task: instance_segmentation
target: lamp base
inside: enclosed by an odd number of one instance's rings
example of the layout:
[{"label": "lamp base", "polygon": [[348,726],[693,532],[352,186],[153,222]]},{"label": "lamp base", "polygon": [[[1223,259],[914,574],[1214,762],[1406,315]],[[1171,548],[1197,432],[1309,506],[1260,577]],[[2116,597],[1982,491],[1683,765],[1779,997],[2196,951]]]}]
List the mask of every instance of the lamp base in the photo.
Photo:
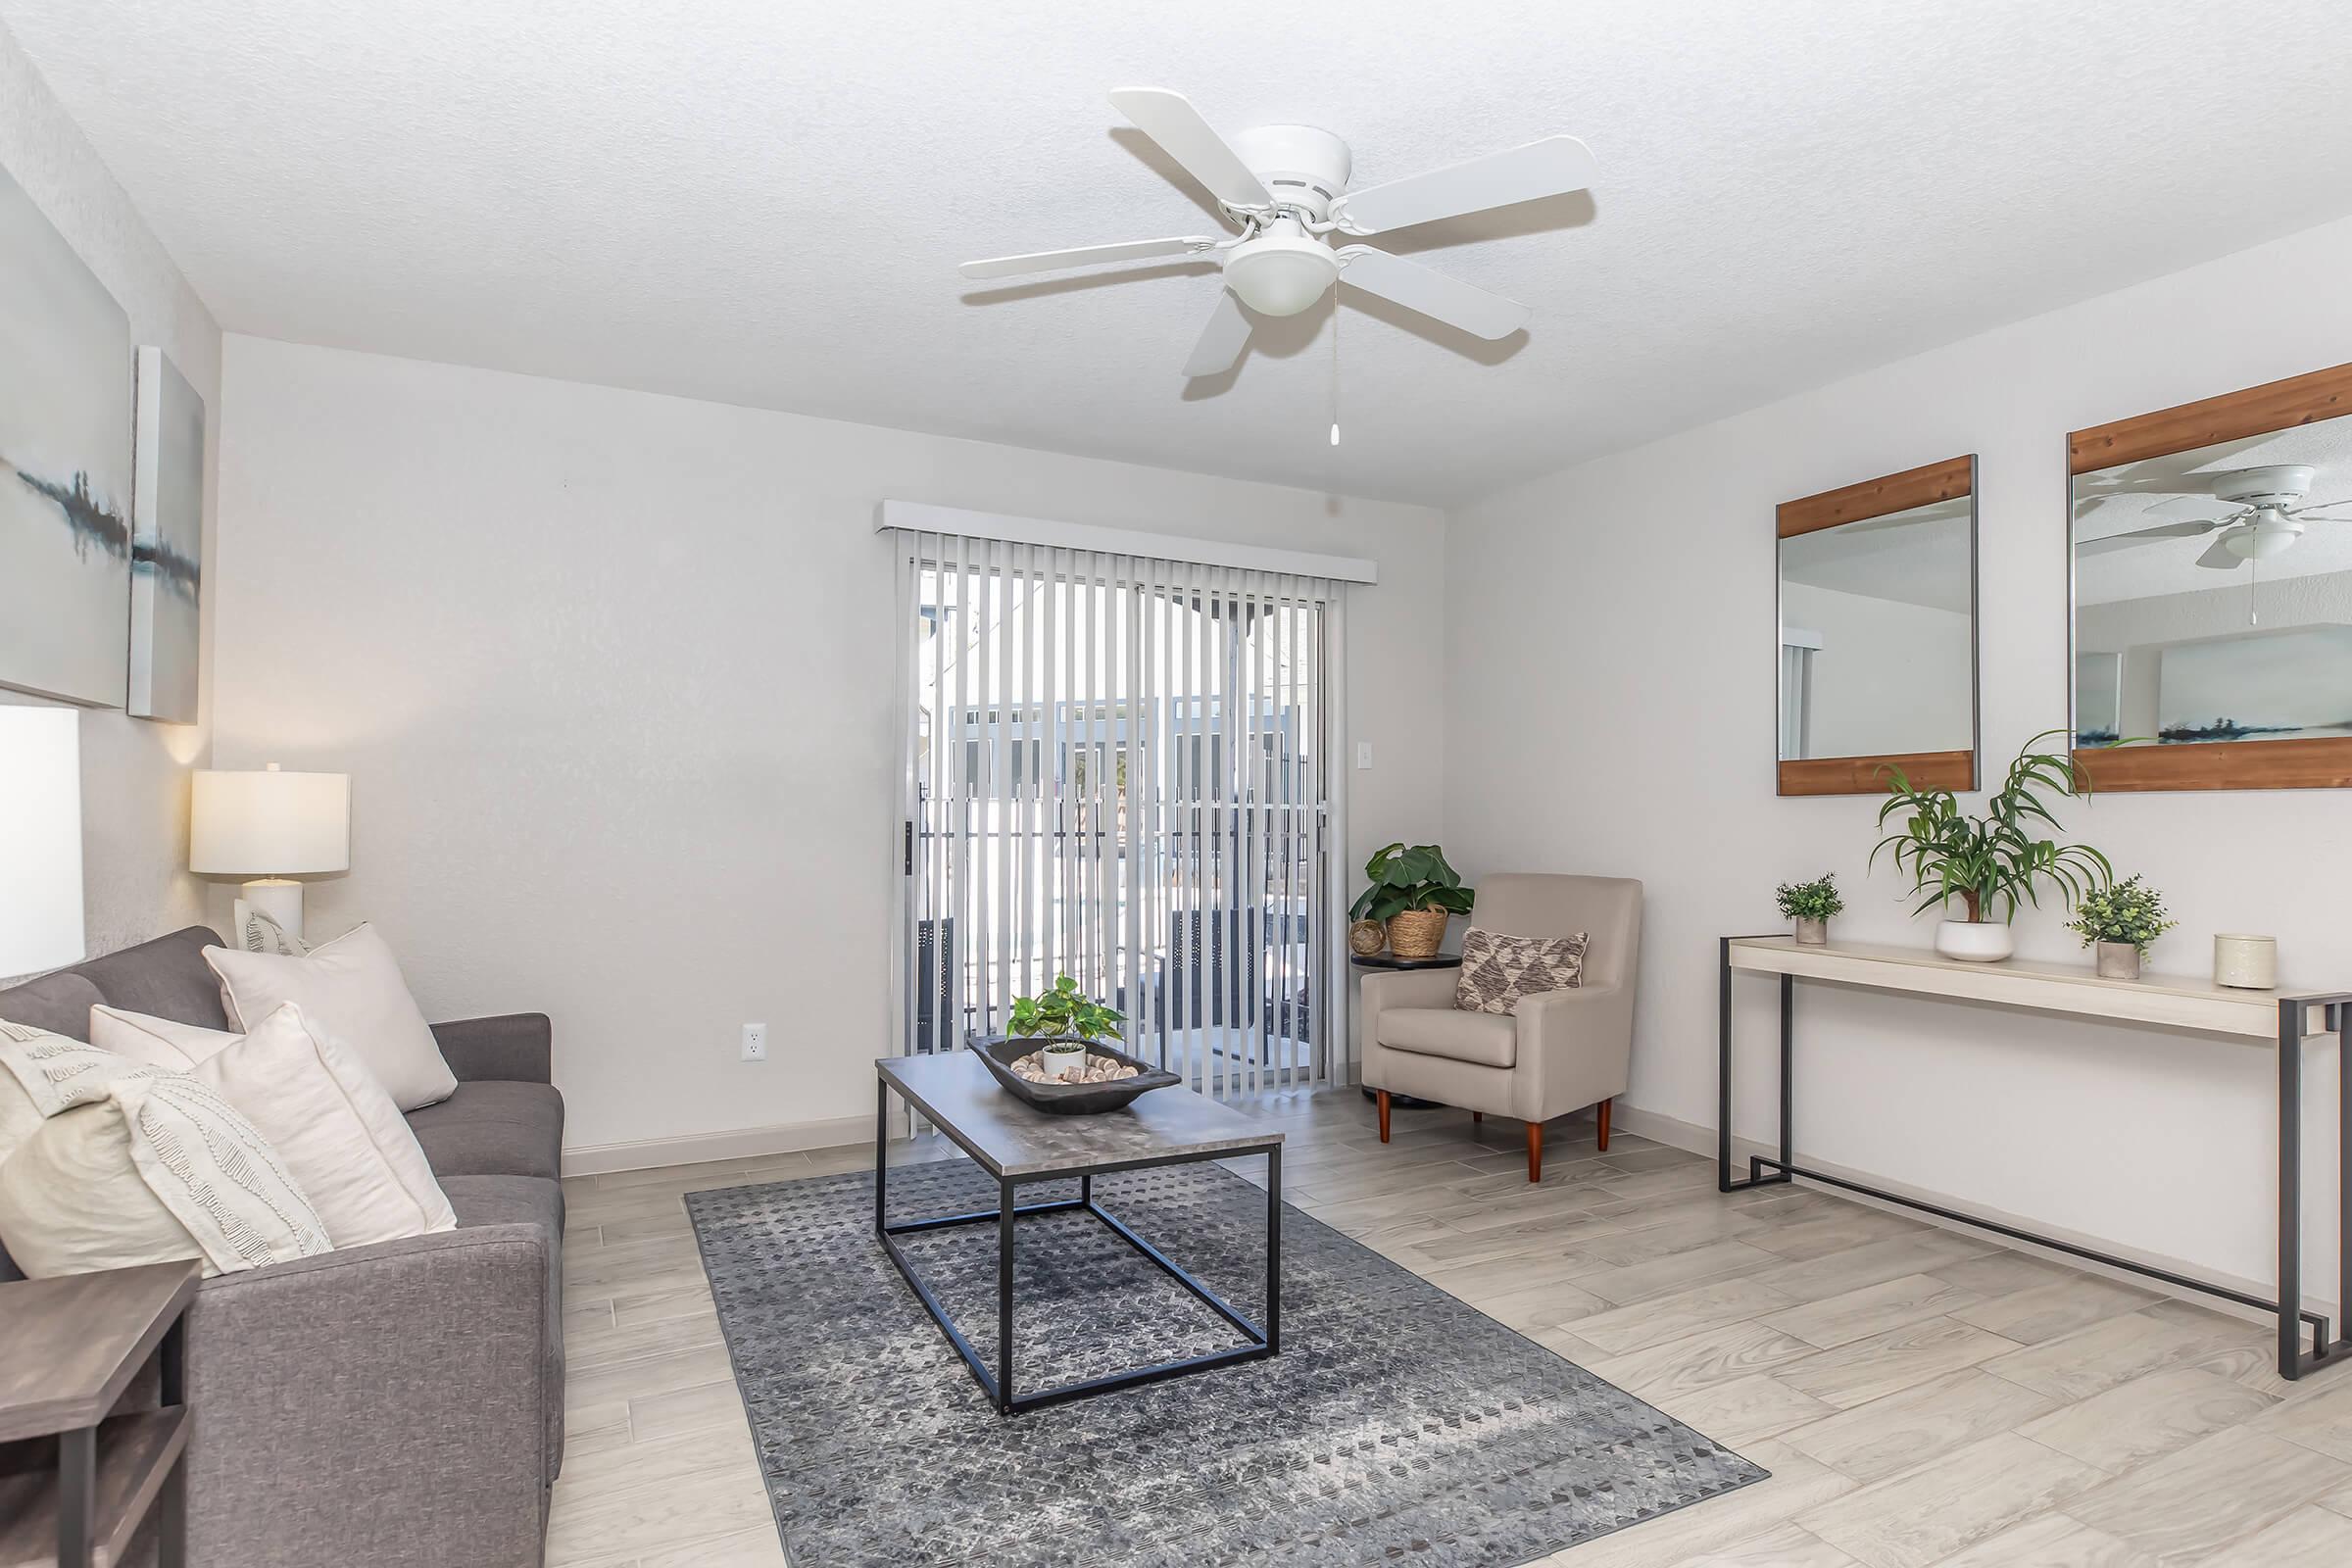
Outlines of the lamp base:
[{"label": "lamp base", "polygon": [[301,941],[303,937],[304,884],[296,879],[269,878],[244,882],[239,893],[248,906],[272,920],[289,936]]}]

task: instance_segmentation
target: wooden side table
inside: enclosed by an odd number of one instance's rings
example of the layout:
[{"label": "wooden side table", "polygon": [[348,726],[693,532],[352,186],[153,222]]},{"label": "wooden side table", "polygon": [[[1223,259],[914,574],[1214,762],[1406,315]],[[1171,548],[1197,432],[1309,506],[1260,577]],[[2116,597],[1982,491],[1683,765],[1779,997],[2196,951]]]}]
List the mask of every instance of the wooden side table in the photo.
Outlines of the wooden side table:
[{"label": "wooden side table", "polygon": [[[1385,953],[1370,956],[1350,955],[1350,965],[1357,969],[1394,972],[1431,969],[1459,968],[1461,961],[1459,955],[1441,954],[1425,958],[1401,958]],[[1403,1109],[1444,1108],[1436,1102],[1405,1095],[1392,1095],[1392,1105]],[[1367,1086],[1362,1092],[1367,1101],[1377,1100],[1376,1092]]]},{"label": "wooden side table", "polygon": [[[158,1568],[184,1568],[186,1536],[184,1455],[191,1418],[184,1397],[184,1314],[199,1282],[199,1266],[192,1260],[0,1285],[0,1568],[117,1568],[150,1512],[156,1512]],[[110,1414],[138,1370],[153,1357],[161,1380],[161,1408]]]}]

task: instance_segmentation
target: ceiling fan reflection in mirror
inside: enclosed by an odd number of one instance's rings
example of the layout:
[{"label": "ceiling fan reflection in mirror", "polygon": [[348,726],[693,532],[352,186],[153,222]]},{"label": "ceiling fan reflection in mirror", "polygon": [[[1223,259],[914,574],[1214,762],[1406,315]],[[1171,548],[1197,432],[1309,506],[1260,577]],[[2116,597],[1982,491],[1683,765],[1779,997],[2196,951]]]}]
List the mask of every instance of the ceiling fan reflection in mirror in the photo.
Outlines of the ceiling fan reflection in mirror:
[{"label": "ceiling fan reflection in mirror", "polygon": [[1126,88],[1110,93],[1110,103],[1207,190],[1239,234],[1182,236],[1008,256],[963,263],[964,277],[981,280],[1102,264],[1181,256],[1215,257],[1224,271],[1217,302],[1183,369],[1188,378],[1219,374],[1238,363],[1252,330],[1248,310],[1266,317],[1292,316],[1308,309],[1341,281],[1486,340],[1505,338],[1527,323],[1530,308],[1366,244],[1333,245],[1332,236],[1362,236],[1588,188],[1594,172],[1591,153],[1577,138],[1558,135],[1418,175],[1350,190],[1350,150],[1340,137],[1315,127],[1274,124],[1222,137],[1182,95],[1160,88]]},{"label": "ceiling fan reflection in mirror", "polygon": [[[2246,565],[2251,589],[2260,562],[2278,557],[2297,545],[2312,524],[2352,523],[2352,517],[2317,515],[2352,506],[2352,498],[2304,505],[2318,474],[2311,466],[2285,464],[2183,477],[2181,486],[2196,485],[2201,493],[2181,495],[2147,507],[2140,515],[2171,519],[2077,542],[2085,554],[2098,554],[2175,538],[2210,537],[2212,542],[2194,561],[2198,567],[2228,571]],[[2259,620],[2250,601],[2249,624]],[[2220,515],[2192,515],[2217,512],[2216,503],[2222,503]]]},{"label": "ceiling fan reflection in mirror", "polygon": [[[2195,560],[2198,566],[2226,570],[2281,554],[2302,538],[2310,522],[2352,522],[2352,517],[2320,517],[2317,514],[2352,507],[2352,499],[2303,505],[2317,477],[2313,466],[2296,465],[2254,467],[2184,478],[2181,484],[2198,483],[2199,493],[2182,495],[2145,508],[2142,515],[2169,519],[2080,542],[2085,552],[2096,553],[2172,538],[2213,536],[2213,544]],[[2192,515],[2215,513],[2217,501],[2223,505],[2221,515]]]}]

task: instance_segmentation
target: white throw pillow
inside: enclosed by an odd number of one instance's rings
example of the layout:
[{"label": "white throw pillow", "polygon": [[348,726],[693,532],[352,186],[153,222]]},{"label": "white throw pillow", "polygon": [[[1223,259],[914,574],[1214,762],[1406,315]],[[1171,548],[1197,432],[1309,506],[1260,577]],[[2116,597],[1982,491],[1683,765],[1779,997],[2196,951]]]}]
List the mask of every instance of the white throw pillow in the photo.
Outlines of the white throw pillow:
[{"label": "white throw pillow", "polygon": [[44,1118],[0,1166],[0,1241],[26,1275],[39,1278],[195,1257],[208,1277],[329,1251],[332,1244],[313,1207],[267,1141],[215,1091],[191,1077],[134,1064],[81,1042],[0,1022],[0,1067]]},{"label": "white throw pillow", "polygon": [[193,1077],[215,1089],[270,1142],[312,1201],[336,1249],[455,1229],[458,1221],[412,1130],[371,1071],[348,1046],[308,1022],[297,1004],[288,1002],[241,1036],[96,1005],[90,1014],[93,1045],[168,1067],[176,1055]]},{"label": "white throw pillow", "polygon": [[168,1071],[188,1072],[245,1036],[97,1004],[90,1008],[89,1033],[91,1045],[138,1063]]},{"label": "white throw pillow", "polygon": [[220,980],[224,1005],[231,1023],[246,1029],[291,1001],[319,1031],[350,1046],[404,1113],[448,1099],[458,1085],[407,986],[392,953],[369,925],[364,924],[300,957],[207,947],[202,954]]}]

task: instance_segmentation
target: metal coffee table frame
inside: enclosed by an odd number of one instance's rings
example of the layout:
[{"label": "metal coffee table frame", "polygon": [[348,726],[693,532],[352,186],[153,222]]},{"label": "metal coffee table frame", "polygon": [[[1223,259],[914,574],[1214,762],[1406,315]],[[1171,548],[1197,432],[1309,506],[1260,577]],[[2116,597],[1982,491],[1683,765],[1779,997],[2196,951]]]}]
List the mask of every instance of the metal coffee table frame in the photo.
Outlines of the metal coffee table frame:
[{"label": "metal coffee table frame", "polygon": [[[1002,1415],[1227,1365],[1275,1356],[1280,1351],[1281,1145],[1267,1145],[1265,1323],[1258,1325],[1093,1199],[1093,1177],[1113,1172],[1218,1160],[1261,1152],[1228,1150],[1092,1163],[1068,1170],[1000,1176],[997,1209],[895,1221],[887,1218],[889,1079],[878,1079],[874,1219],[876,1236],[916,1297]],[[1015,1221],[1023,1217],[1082,1210],[1094,1217],[1189,1291],[1246,1338],[1245,1345],[1032,1392],[1014,1392]],[[993,1372],[927,1284],[896,1239],[900,1236],[993,1222],[998,1230],[998,1366]],[[1017,1186],[1074,1177],[1080,1184],[1079,1198],[1018,1205]],[[933,1124],[985,1168],[987,1156],[956,1128],[933,1117]]]}]

